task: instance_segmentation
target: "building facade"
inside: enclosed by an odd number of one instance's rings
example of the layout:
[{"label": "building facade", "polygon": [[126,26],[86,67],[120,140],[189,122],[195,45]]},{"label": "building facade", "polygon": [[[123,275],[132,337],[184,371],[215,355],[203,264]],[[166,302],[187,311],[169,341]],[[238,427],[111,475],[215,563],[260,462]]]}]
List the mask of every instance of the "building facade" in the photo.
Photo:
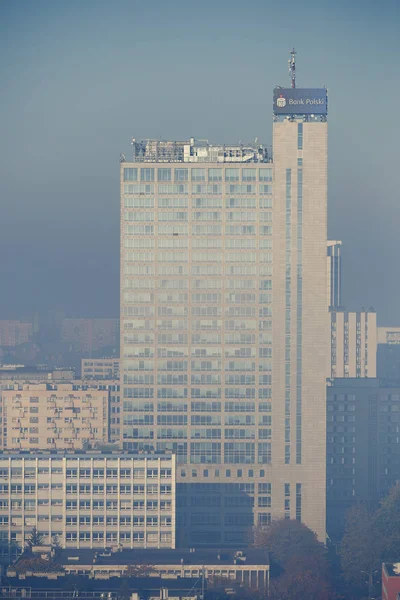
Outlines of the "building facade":
[{"label": "building facade", "polygon": [[342,306],[342,295],[341,272],[341,249],[342,241],[328,241],[327,248],[328,284],[328,288],[329,310],[340,310]]},{"label": "building facade", "polygon": [[38,383],[34,384],[15,384],[13,389],[1,390],[0,401],[2,420],[0,443],[2,449],[13,450],[27,450],[35,452],[47,449],[55,450],[70,449],[77,450],[89,448],[108,441],[108,425],[109,395],[107,390],[90,389],[82,390],[71,384],[55,384]]},{"label": "building facade", "polygon": [[134,456],[127,454],[43,454],[0,454],[0,546],[6,547],[10,544],[16,544],[22,549],[35,526],[41,536],[44,544],[54,543],[57,539],[62,548],[102,548],[109,546],[124,548],[175,548],[175,456]]},{"label": "building facade", "polygon": [[300,518],[324,540],[325,530],[325,381],[328,367],[329,342],[326,257],[327,125],[325,116],[274,114],[274,163],[264,147],[212,146],[204,142],[133,142],[134,160],[121,163],[121,374],[123,385],[122,443],[127,450],[170,450],[176,454],[181,544],[235,544],[243,542],[251,524],[267,524],[272,517]]},{"label": "building facade", "polygon": [[107,379],[108,380],[119,380],[120,376],[119,369],[119,358],[100,358],[98,359],[81,359],[81,375],[82,379],[99,380]]},{"label": "building facade", "polygon": [[351,312],[335,310],[331,310],[330,316],[331,320],[331,365],[330,378],[345,378],[366,377],[375,378],[377,374],[377,332],[376,311]]},{"label": "building facade", "polygon": [[379,426],[379,383],[377,379],[369,378],[347,378],[343,379],[335,379],[327,389],[327,497],[327,533],[334,542],[340,540],[344,530],[346,512],[353,505],[362,503],[374,510],[380,496],[378,485],[379,457],[380,457],[378,432]]}]

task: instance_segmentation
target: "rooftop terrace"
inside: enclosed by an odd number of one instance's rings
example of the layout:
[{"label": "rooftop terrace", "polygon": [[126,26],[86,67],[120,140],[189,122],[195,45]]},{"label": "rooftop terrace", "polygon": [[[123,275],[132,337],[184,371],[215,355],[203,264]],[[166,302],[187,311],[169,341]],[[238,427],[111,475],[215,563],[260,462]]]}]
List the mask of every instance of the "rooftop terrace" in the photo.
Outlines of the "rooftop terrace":
[{"label": "rooftop terrace", "polygon": [[[209,144],[208,140],[198,140],[191,138],[187,141],[167,141],[146,139],[144,140],[137,140],[132,138],[133,154],[132,162],[168,163],[172,162],[199,163],[267,163],[272,162],[272,152],[270,148],[259,144],[257,138],[254,143],[244,144],[240,142],[236,145],[215,145]],[[122,154],[119,161],[125,162],[128,160]]]}]

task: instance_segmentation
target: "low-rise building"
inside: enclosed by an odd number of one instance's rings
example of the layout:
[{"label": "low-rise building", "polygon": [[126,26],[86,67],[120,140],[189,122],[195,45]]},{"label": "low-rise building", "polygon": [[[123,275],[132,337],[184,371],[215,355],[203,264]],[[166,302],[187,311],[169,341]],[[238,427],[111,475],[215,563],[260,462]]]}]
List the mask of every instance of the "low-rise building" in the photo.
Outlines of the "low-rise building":
[{"label": "low-rise building", "polygon": [[[268,590],[270,568],[268,552],[264,549],[247,548],[243,550],[225,549],[151,549],[112,551],[106,548],[100,551],[90,550],[64,550],[57,553],[52,557],[52,572],[48,574],[53,577],[55,572],[60,576],[67,577],[71,575],[81,576],[85,575],[97,579],[131,576],[143,576],[167,578],[174,580],[192,578],[198,579],[203,577],[210,584],[217,585],[221,583],[242,584],[253,589]],[[18,563],[8,569],[8,576],[15,576],[18,571]]]},{"label": "low-rise building", "polygon": [[0,593],[2,600],[14,600],[18,598],[41,600],[75,600],[78,596],[80,600],[119,600],[124,590],[124,597],[134,600],[139,600],[144,597],[148,600],[180,600],[184,599],[197,600],[207,587],[205,582],[198,578],[175,579],[154,577],[132,577],[121,580],[118,576],[104,580],[89,578],[85,576],[71,577],[63,576],[61,590],[59,578],[53,574],[51,578],[30,576],[19,579],[17,577],[7,578],[7,585],[0,586]]},{"label": "low-rise building", "polygon": [[113,453],[23,454],[0,454],[0,544],[7,553],[10,544],[24,548],[33,528],[37,529],[44,544],[57,543],[64,548],[82,549],[111,547],[118,548],[175,548],[175,455],[139,455]]}]

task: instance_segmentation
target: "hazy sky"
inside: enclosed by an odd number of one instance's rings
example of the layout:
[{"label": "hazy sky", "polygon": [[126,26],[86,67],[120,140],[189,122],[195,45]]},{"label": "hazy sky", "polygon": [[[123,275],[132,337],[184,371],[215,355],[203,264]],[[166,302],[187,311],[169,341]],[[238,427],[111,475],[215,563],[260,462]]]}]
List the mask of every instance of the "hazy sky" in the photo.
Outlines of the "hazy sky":
[{"label": "hazy sky", "polygon": [[303,1],[171,0],[0,0],[0,320],[62,306],[70,316],[118,316],[119,244],[119,153],[131,154],[130,137],[160,137],[166,139],[206,138],[214,142],[234,142],[258,139],[269,145],[271,139],[273,85],[289,85],[287,70],[288,49],[297,48],[297,81],[299,87],[329,87],[329,237],[343,240],[344,274],[344,299],[349,310],[372,306],[377,309],[379,324],[400,324],[400,176],[399,153],[400,54],[398,40],[400,23],[399,0],[382,0],[373,4],[358,0]]}]

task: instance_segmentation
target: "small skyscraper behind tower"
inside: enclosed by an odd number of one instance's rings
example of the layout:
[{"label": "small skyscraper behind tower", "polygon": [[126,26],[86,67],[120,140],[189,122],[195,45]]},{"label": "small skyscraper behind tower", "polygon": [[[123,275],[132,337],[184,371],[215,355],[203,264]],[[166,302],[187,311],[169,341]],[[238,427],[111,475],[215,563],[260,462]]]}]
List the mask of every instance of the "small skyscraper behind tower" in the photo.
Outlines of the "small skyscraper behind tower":
[{"label": "small skyscraper behind tower", "polygon": [[329,310],[340,310],[342,307],[342,296],[341,273],[342,260],[341,257],[341,249],[342,241],[328,241],[327,246],[328,281],[328,294]]}]

